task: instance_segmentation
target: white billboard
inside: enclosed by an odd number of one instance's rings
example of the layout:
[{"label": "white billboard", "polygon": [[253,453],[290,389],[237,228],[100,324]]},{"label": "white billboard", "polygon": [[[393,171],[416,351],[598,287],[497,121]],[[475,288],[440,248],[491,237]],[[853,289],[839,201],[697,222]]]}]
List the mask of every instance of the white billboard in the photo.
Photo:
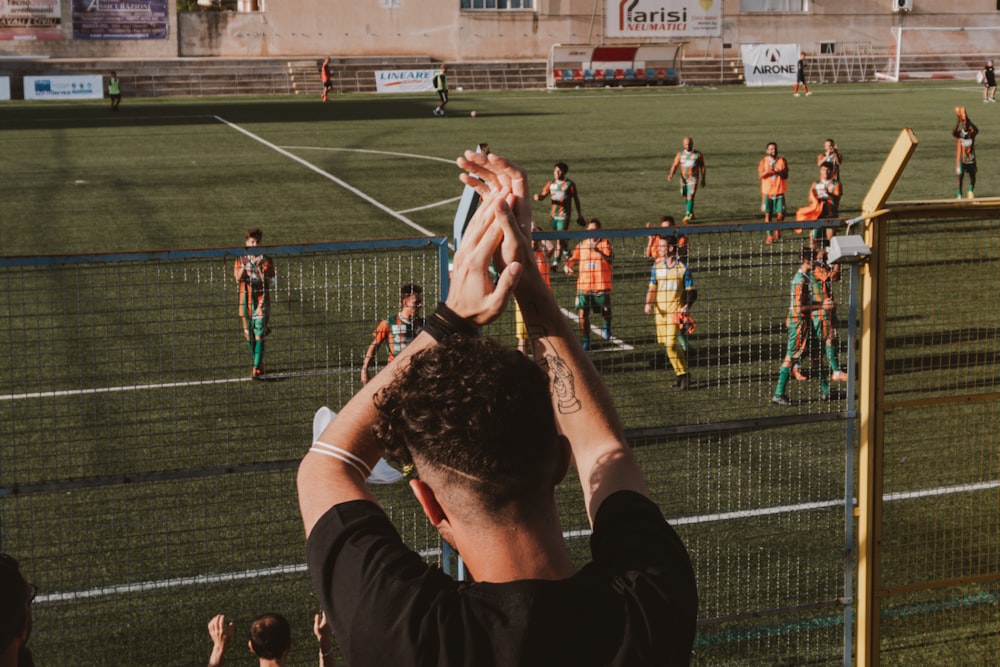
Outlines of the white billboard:
[{"label": "white billboard", "polygon": [[800,48],[798,44],[758,44],[748,45],[741,45],[741,51],[743,60],[745,81],[747,86],[793,86],[796,80],[797,63],[800,56]]},{"label": "white billboard", "polygon": [[433,78],[438,70],[384,70],[375,72],[376,88],[377,93],[397,93],[430,92],[434,91]]},{"label": "white billboard", "polygon": [[707,37],[722,36],[722,0],[609,0],[606,4],[606,37],[623,37],[635,39],[679,39],[691,37]]},{"label": "white billboard", "polygon": [[54,76],[24,76],[24,100],[82,99],[100,99],[104,97],[102,75],[58,75]]}]

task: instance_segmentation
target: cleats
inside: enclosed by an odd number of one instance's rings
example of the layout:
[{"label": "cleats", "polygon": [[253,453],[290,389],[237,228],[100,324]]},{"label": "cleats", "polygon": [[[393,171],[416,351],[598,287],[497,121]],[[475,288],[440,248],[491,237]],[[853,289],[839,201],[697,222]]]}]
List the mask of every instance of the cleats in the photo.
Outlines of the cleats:
[{"label": "cleats", "polygon": [[695,218],[694,214],[692,212],[691,214],[687,214],[682,218],[682,222],[683,224],[687,224],[694,220]]},{"label": "cleats", "polygon": [[848,381],[848,375],[846,372],[839,370],[832,372],[830,379],[835,382],[844,382]]},{"label": "cleats", "polygon": [[800,93],[796,92],[795,94],[794,92],[794,97],[800,97]]},{"label": "cleats", "polygon": [[776,395],[771,398],[771,402],[777,405],[783,406],[787,406],[791,405],[790,400],[786,397],[782,395]]},{"label": "cleats", "polygon": [[252,376],[251,376],[253,380],[263,380],[264,370],[262,366],[260,367],[253,368],[252,372]]},{"label": "cleats", "polygon": [[689,374],[685,374],[677,377],[677,385],[680,390],[685,391],[689,390],[690,386],[690,378]]},{"label": "cleats", "polygon": [[[799,368],[793,366],[792,371],[792,376],[796,381],[803,382],[808,380],[808,376],[802,372]],[[846,374],[845,377],[846,380]]]},{"label": "cleats", "polygon": [[966,195],[966,198],[969,199],[973,199],[974,197],[974,192],[971,190],[969,190]]}]

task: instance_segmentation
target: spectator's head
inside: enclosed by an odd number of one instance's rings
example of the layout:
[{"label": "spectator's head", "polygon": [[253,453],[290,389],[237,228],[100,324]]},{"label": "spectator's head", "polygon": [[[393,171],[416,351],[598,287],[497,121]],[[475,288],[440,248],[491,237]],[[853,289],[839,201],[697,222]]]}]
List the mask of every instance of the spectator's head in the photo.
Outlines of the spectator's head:
[{"label": "spectator's head", "polygon": [[18,654],[29,655],[23,648],[31,634],[32,624],[31,604],[35,597],[36,589],[22,574],[17,560],[5,553],[0,553],[0,664],[17,664]]},{"label": "spectator's head", "polygon": [[259,245],[262,239],[262,230],[258,228],[251,228],[245,234],[245,246],[255,246]]},{"label": "spectator's head", "polygon": [[379,414],[373,431],[389,457],[404,465],[414,464],[421,482],[432,489],[435,495],[466,520],[484,517],[499,521],[541,510],[547,500],[554,508],[553,489],[565,473],[569,454],[557,432],[548,378],[540,366],[516,350],[488,338],[451,335],[435,346],[416,352],[399,372],[399,376],[375,396],[375,404]]},{"label": "spectator's head", "polygon": [[265,613],[254,620],[251,625],[250,630],[249,648],[259,658],[270,660],[275,660],[283,658],[291,648],[291,631],[289,623],[281,614],[273,613]]},{"label": "spectator's head", "polygon": [[665,215],[661,217],[660,226],[663,227],[671,227],[675,225],[675,220],[673,216],[669,215]]},{"label": "spectator's head", "polygon": [[566,163],[561,161],[555,163],[554,168],[554,175],[557,180],[561,180],[567,175],[569,167]]},{"label": "spectator's head", "polygon": [[601,221],[597,218],[590,218],[587,223],[586,228],[588,230],[599,230],[602,226]]}]

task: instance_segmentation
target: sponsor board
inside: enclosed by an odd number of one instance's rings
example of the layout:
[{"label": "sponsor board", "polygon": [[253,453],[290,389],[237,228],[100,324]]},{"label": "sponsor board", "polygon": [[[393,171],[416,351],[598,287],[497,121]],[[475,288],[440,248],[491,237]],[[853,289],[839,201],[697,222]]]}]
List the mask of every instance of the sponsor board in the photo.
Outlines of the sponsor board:
[{"label": "sponsor board", "polygon": [[104,97],[102,75],[60,75],[58,76],[24,76],[24,100],[102,99]]},{"label": "sponsor board", "polygon": [[60,0],[0,0],[0,40],[23,41],[46,40],[58,40],[62,39]]},{"label": "sponsor board", "polygon": [[741,50],[744,67],[744,77],[747,86],[791,86],[795,83],[797,64],[800,54],[800,48],[798,44],[743,44]]},{"label": "sponsor board", "polygon": [[606,4],[606,21],[605,34],[609,37],[628,37],[634,39],[679,39],[691,37],[722,36],[722,0],[609,0]]},{"label": "sponsor board", "polygon": [[436,70],[382,70],[375,71],[376,89],[377,93],[399,93],[434,92],[433,80]]}]

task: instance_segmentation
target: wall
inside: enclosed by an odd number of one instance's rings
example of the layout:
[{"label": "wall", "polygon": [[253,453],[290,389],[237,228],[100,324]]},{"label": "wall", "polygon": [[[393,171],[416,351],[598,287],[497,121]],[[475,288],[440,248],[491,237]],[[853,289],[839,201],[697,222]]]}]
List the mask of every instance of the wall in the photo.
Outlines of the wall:
[{"label": "wall", "polygon": [[[605,4],[589,0],[535,0],[536,10],[480,11],[459,9],[460,0],[398,0],[398,8],[385,8],[386,0],[370,0],[364,3],[333,3],[326,0],[291,0],[269,2],[264,13],[215,12],[175,13],[176,0],[170,0],[171,30],[167,40],[72,40],[71,0],[62,0],[64,40],[41,42],[0,42],[0,55],[113,58],[317,56],[424,56],[450,62],[494,60],[545,59],[552,44],[594,44],[603,42]],[[724,29],[721,37],[688,40],[684,56],[736,56],[741,43],[796,42],[807,52],[818,52],[821,41],[870,43],[876,52],[887,52],[891,46],[890,28],[901,23],[910,26],[996,25],[1000,14],[988,0],[953,0],[945,12],[930,9],[945,5],[937,0],[915,0],[915,11],[904,16],[890,12],[890,0],[810,0],[808,13],[740,14],[740,0],[717,0],[723,2]],[[995,34],[980,32],[974,49],[956,35],[940,35],[941,40],[954,40],[956,51],[1000,51]]]},{"label": "wall", "polygon": [[176,16],[176,0],[168,0],[168,33],[166,39],[73,39],[72,0],[60,0],[62,40],[14,41],[0,40],[0,57],[22,56],[44,56],[56,58],[132,58],[151,59],[176,57],[178,54]]}]

